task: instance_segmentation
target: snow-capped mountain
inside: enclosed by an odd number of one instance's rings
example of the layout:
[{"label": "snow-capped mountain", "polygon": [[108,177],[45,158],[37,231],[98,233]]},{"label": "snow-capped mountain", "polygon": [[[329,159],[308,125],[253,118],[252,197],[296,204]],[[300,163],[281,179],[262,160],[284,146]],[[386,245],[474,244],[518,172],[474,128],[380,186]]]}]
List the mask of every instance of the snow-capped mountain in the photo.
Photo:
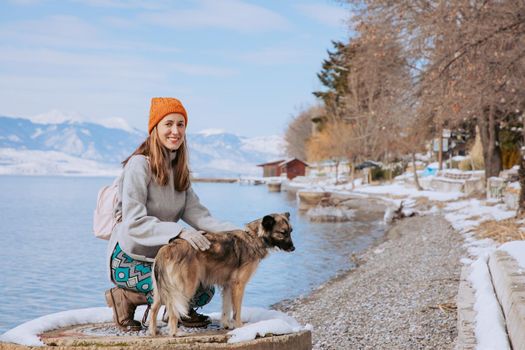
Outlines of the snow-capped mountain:
[{"label": "snow-capped mountain", "polygon": [[[0,116],[0,174],[68,174],[72,173],[89,174],[106,174],[117,170],[120,162],[130,154],[146,137],[146,133],[132,128],[122,120],[113,119],[96,123],[84,121],[80,118],[69,119],[56,110],[48,114],[26,119]],[[249,175],[257,175],[262,171],[254,165],[267,161],[281,158],[284,145],[282,138],[277,136],[248,138],[216,130],[205,130],[199,133],[187,135],[190,152],[190,161],[191,169],[196,176],[209,177]]]}]

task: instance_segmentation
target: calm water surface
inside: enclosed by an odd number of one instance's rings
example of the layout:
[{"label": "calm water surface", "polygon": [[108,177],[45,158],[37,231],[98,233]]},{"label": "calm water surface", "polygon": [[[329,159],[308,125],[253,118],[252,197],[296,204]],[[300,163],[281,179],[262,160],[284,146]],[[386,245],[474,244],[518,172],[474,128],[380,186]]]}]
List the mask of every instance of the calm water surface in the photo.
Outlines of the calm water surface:
[{"label": "calm water surface", "polygon": [[[91,232],[92,213],[95,205],[96,195],[100,187],[111,182],[111,178],[59,177],[26,177],[0,176],[0,254],[2,265],[0,284],[0,334],[21,323],[47,314],[71,309],[104,306],[104,290],[113,286],[107,279],[105,258],[106,242],[95,238]],[[302,295],[341,271],[352,267],[350,254],[362,250],[383,234],[382,223],[357,219],[350,223],[334,224],[312,223],[297,211],[295,197],[285,193],[268,193],[267,187],[232,184],[195,183],[194,187],[201,200],[216,217],[241,225],[270,213],[290,211],[293,228],[293,238],[296,250],[292,253],[276,252],[263,261],[247,288],[243,305],[266,307],[283,299]],[[217,295],[204,311],[216,311],[220,309],[220,297]]]}]

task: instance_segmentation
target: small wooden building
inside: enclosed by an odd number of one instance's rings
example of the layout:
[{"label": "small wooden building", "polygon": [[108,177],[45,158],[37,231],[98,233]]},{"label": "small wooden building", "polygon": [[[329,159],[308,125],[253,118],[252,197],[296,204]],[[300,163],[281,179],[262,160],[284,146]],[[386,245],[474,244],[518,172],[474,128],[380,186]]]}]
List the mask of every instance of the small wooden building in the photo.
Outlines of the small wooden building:
[{"label": "small wooden building", "polygon": [[306,168],[308,164],[296,158],[290,158],[290,159],[274,161],[257,165],[258,166],[263,167],[263,177],[277,177],[282,175],[280,174],[286,174],[287,178],[291,180],[297,176],[305,176],[306,172]]},{"label": "small wooden building", "polygon": [[274,161],[257,165],[258,166],[263,168],[263,177],[277,177],[281,175],[281,169],[279,165],[279,164],[283,162],[285,160],[276,160],[278,161]]}]

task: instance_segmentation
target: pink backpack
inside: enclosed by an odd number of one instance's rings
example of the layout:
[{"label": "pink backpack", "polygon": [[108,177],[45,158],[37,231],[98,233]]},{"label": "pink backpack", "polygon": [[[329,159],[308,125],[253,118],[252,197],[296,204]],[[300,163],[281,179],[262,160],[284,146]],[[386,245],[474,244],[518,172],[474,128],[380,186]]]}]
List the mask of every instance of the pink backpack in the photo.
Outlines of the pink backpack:
[{"label": "pink backpack", "polygon": [[93,217],[93,232],[96,237],[101,239],[108,240],[110,239],[112,232],[117,223],[121,222],[122,218],[121,214],[116,214],[116,208],[118,204],[118,193],[120,176],[118,176],[111,185],[104,186],[99,191],[97,197],[97,202]]}]

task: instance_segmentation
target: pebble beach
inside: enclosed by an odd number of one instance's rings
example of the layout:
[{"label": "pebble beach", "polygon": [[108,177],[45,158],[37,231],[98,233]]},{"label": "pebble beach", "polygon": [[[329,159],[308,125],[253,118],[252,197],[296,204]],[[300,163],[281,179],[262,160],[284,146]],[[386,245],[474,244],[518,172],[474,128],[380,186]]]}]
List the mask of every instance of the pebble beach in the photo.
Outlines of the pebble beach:
[{"label": "pebble beach", "polygon": [[386,234],[385,239],[356,257],[358,267],[331,280],[307,296],[281,302],[273,307],[296,318],[300,323],[313,325],[313,349],[453,349],[457,335],[456,298],[461,267],[460,258],[464,253],[462,245],[463,239],[441,215],[433,214],[402,219],[391,226]]}]

